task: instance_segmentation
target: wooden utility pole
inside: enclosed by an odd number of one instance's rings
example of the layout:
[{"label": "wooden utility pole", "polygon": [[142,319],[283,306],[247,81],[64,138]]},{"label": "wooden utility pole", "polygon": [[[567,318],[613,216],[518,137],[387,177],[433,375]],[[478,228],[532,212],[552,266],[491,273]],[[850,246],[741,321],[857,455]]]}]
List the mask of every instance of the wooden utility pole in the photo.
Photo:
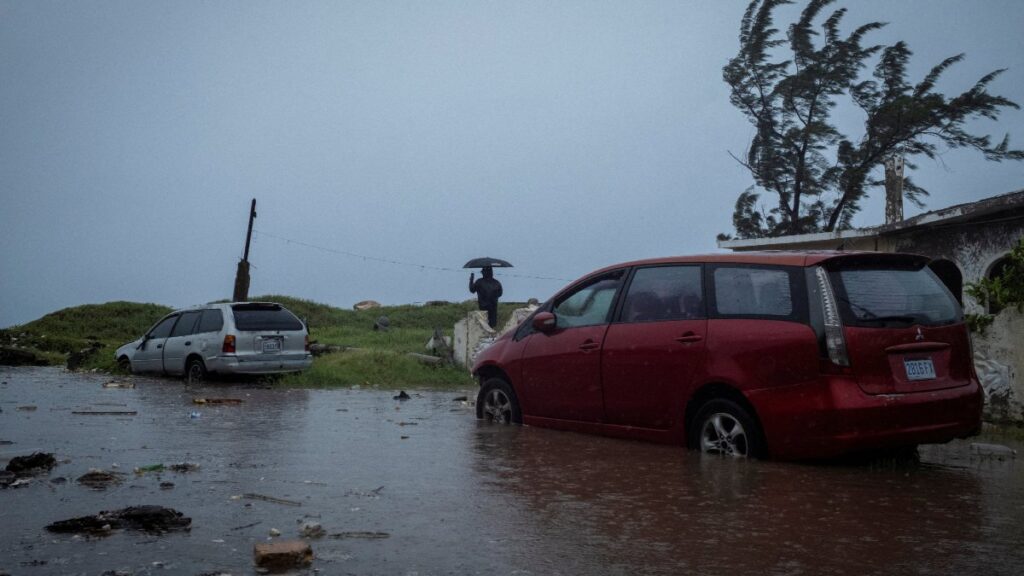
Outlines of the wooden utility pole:
[{"label": "wooden utility pole", "polygon": [[248,258],[249,254],[253,224],[256,214],[256,201],[254,197],[251,204],[243,259],[238,264],[234,286],[233,301],[238,302],[243,302],[247,300],[250,283],[249,266]]}]

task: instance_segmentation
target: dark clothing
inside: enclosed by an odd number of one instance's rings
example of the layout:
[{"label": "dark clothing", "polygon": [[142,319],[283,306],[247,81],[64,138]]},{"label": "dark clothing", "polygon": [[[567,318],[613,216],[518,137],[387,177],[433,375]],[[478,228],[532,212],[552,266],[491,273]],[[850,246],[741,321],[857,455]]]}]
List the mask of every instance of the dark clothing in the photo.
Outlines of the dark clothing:
[{"label": "dark clothing", "polygon": [[477,294],[479,310],[484,310],[488,312],[488,323],[492,328],[496,328],[497,322],[497,308],[498,300],[502,294],[502,287],[499,281],[493,278],[484,277],[477,280],[469,286],[470,292]]}]

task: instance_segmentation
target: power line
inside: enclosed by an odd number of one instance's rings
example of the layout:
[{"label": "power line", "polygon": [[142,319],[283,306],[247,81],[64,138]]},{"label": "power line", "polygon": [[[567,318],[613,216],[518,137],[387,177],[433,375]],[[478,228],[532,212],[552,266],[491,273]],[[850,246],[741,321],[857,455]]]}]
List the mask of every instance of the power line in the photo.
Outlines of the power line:
[{"label": "power line", "polygon": [[[392,265],[409,267],[426,270],[464,274],[464,269],[431,265],[386,258],[371,256],[350,251],[322,246],[265,232],[255,228],[253,232],[257,235],[308,248],[332,254]],[[541,276],[502,272],[502,276],[526,279],[567,282],[572,280],[557,277]]]}]

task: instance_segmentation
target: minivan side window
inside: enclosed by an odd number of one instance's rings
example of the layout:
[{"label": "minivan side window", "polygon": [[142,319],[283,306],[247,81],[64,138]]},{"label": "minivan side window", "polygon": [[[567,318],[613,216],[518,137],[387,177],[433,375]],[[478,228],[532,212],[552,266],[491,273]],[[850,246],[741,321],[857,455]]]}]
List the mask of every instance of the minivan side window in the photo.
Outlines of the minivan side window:
[{"label": "minivan side window", "polygon": [[178,317],[177,315],[173,315],[166,318],[156,325],[147,335],[149,339],[165,338],[169,336],[173,326]]},{"label": "minivan side window", "polygon": [[806,315],[805,306],[797,306],[805,299],[800,291],[804,289],[794,271],[784,267],[741,266],[721,265],[713,268],[714,297],[714,308],[718,316],[733,317],[748,317],[773,318],[803,321]]},{"label": "minivan side window", "polygon": [[552,311],[556,315],[558,328],[569,328],[595,325],[606,323],[623,275],[623,271],[617,271],[611,274],[596,279],[560,298],[554,305]]},{"label": "minivan side window", "polygon": [[701,265],[675,265],[643,268],[637,269],[631,281],[624,301],[621,319],[625,322],[638,322],[695,319],[704,318],[703,293],[701,283]]},{"label": "minivan side window", "polygon": [[223,328],[223,318],[221,310],[217,309],[208,309],[202,311],[202,315],[200,319],[196,333],[218,332]]},{"label": "minivan side window", "polygon": [[193,329],[200,315],[200,311],[190,311],[182,314],[179,321],[175,326],[171,336],[173,337],[189,335],[193,333]]}]

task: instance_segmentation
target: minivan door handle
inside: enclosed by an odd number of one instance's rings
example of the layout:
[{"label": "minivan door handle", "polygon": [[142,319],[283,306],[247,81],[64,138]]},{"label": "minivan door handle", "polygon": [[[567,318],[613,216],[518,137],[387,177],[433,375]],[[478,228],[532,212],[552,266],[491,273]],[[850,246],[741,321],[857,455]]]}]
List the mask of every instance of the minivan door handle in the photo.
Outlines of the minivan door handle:
[{"label": "minivan door handle", "polygon": [[691,331],[688,331],[679,337],[675,338],[675,341],[686,344],[689,343],[700,342],[704,337]]},{"label": "minivan door handle", "polygon": [[586,352],[600,348],[600,344],[589,339],[579,346],[579,349]]}]

